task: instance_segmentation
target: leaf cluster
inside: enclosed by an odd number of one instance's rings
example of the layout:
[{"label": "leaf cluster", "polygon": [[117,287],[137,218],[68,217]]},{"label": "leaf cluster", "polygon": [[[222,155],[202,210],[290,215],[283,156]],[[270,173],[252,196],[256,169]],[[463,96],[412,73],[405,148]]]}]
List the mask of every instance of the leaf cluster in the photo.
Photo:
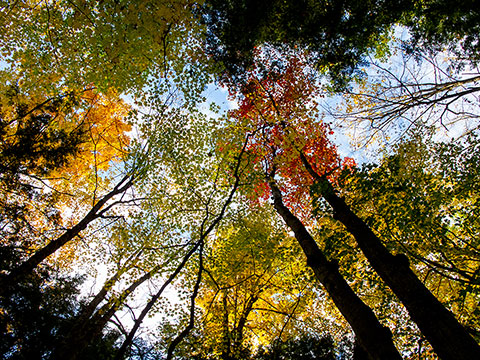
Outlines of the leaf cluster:
[{"label": "leaf cluster", "polygon": [[272,0],[259,3],[254,1],[220,1],[212,0],[206,2],[204,20],[207,25],[207,51],[218,61],[222,62],[227,72],[236,81],[244,81],[245,72],[254,62],[254,47],[268,44],[282,51],[298,47],[309,52],[309,63],[322,72],[328,73],[336,89],[344,88],[358,66],[364,62],[366,53],[377,46],[392,25],[400,20],[403,15],[413,7],[413,1],[329,1],[280,1]]}]

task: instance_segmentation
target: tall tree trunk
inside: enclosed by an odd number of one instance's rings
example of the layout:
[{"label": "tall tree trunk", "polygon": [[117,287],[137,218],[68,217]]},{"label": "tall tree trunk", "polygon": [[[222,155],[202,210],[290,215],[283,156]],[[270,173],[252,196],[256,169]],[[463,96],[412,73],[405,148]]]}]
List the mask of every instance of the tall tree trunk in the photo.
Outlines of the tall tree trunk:
[{"label": "tall tree trunk", "polygon": [[404,254],[392,255],[364,221],[354,213],[341,197],[336,194],[332,186],[326,177],[318,175],[310,165],[304,155],[300,153],[301,158],[306,168],[314,178],[322,195],[334,210],[334,218],[340,221],[355,238],[358,245],[370,263],[372,267],[398,297],[408,311],[411,317],[440,358],[445,360],[480,359],[480,347],[451,313],[441,304],[418,278],[410,268],[409,260]]},{"label": "tall tree trunk", "polygon": [[271,178],[269,182],[273,197],[275,209],[282,217],[287,225],[294,233],[307,258],[307,263],[313,270],[318,280],[321,282],[339,310],[351,326],[359,342],[368,354],[371,359],[385,360],[402,359],[395,347],[392,340],[392,335],[389,329],[381,325],[371,309],[355,294],[338,270],[338,264],[328,260],[318,247],[315,241],[300,220],[294,215],[290,211],[283,203],[281,192]]}]

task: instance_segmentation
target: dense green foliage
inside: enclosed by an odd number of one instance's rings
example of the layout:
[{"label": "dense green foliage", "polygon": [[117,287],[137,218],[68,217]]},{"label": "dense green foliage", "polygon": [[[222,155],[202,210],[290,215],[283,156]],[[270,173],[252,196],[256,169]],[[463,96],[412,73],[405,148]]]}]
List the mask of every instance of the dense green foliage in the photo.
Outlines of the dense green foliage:
[{"label": "dense green foliage", "polygon": [[412,37],[405,44],[410,51],[421,53],[425,49],[435,53],[447,47],[468,63],[475,64],[478,60],[480,42],[478,36],[478,6],[472,1],[466,1],[459,4],[445,0],[419,1],[406,0],[398,1],[381,0],[357,1],[280,1],[272,0],[259,2],[253,1],[221,1],[211,0],[206,2],[203,18],[207,26],[207,50],[217,61],[221,62],[229,76],[242,81],[246,69],[251,66],[254,60],[254,49],[266,43],[287,52],[297,48],[308,51],[311,64],[315,65],[319,71],[329,75],[337,90],[344,89],[360,66],[368,65],[367,56],[373,52],[375,56],[382,57],[388,54],[388,42],[393,35],[392,25],[399,24],[406,26],[411,30]]},{"label": "dense green foliage", "polygon": [[410,45],[410,50],[415,52],[417,48],[426,48],[430,51],[434,52],[441,51],[445,48],[449,49],[461,59],[477,64],[479,60],[480,41],[479,34],[480,26],[478,20],[480,12],[476,3],[474,0],[469,0],[458,2],[446,0],[437,0],[416,3],[412,18],[406,17],[405,22],[411,29],[413,38]]},{"label": "dense green foliage", "polygon": [[244,71],[253,63],[253,49],[264,43],[268,43],[281,49],[285,46],[292,48],[297,47],[307,50],[311,57],[310,61],[321,71],[327,72],[338,86],[344,86],[353,73],[365,58],[366,51],[379,46],[388,35],[391,25],[398,22],[403,13],[412,7],[412,1],[333,1],[269,1],[207,1],[205,18],[208,28],[207,46],[214,58],[222,62],[231,75],[241,78]]},{"label": "dense green foliage", "polygon": [[345,190],[354,207],[361,211],[367,222],[388,240],[387,246],[394,252],[407,254],[431,289],[437,292],[443,299],[465,322],[474,335],[478,337],[478,325],[479,280],[480,268],[477,261],[479,244],[478,199],[479,191],[477,181],[480,164],[478,154],[478,135],[472,134],[459,144],[435,143],[427,141],[429,135],[425,134],[400,145],[378,165],[366,165],[359,171],[346,177]]}]

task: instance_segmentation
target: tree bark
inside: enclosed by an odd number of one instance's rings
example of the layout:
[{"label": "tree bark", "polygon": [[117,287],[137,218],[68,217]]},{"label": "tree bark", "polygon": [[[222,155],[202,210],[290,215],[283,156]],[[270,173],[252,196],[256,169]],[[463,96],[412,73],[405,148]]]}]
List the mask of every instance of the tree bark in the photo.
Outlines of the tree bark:
[{"label": "tree bark", "polygon": [[280,190],[271,178],[269,182],[273,197],[275,209],[284,220],[287,225],[294,233],[307,258],[307,263],[313,270],[317,279],[321,282],[339,310],[348,322],[354,331],[359,342],[368,354],[371,359],[386,360],[401,359],[400,355],[393,344],[392,335],[389,329],[381,325],[371,309],[355,294],[338,270],[338,264],[328,260],[318,247],[315,241],[300,220],[294,215],[290,211],[283,203],[282,196]]},{"label": "tree bark", "polygon": [[334,211],[334,218],[340,221],[355,238],[357,243],[372,267],[398,297],[404,305],[412,318],[440,358],[445,360],[480,359],[480,347],[461,324],[456,320],[452,313],[441,304],[418,278],[410,268],[409,260],[404,254],[392,255],[364,221],[354,213],[341,197],[336,194],[332,186],[326,177],[319,176],[312,168],[303,154],[301,152],[300,157],[306,168],[314,178],[317,183],[322,195]]}]

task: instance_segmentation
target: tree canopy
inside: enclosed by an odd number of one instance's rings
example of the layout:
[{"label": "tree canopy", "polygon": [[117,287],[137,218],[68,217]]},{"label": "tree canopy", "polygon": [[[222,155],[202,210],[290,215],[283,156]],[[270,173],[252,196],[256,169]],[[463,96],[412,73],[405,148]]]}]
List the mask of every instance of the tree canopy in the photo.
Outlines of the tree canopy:
[{"label": "tree canopy", "polygon": [[35,2],[24,0],[0,4],[0,172],[0,353],[4,359],[151,359],[244,360],[265,359],[474,359],[480,357],[480,291],[479,195],[478,61],[480,16],[473,0],[455,4],[445,0],[289,1],[196,1],[68,0]]}]

